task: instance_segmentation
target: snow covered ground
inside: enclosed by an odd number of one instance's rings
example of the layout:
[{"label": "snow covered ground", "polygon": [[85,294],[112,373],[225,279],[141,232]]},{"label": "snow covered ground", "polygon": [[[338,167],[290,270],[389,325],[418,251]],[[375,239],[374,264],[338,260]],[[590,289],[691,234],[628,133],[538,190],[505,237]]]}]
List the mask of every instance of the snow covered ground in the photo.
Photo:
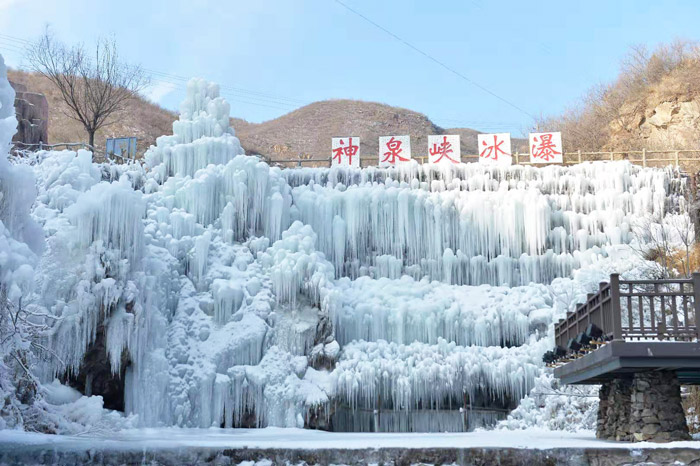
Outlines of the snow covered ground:
[{"label": "snow covered ground", "polygon": [[336,433],[294,428],[279,428],[270,427],[261,429],[248,429],[146,428],[120,431],[104,436],[85,435],[79,436],[60,436],[14,431],[0,431],[0,450],[14,448],[54,447],[62,449],[129,450],[144,451],[166,449],[178,449],[190,447],[278,449],[298,450],[305,449],[338,449],[394,448],[411,449],[444,448],[507,448],[530,449],[574,448],[625,449],[668,448],[700,448],[700,440],[662,444],[645,442],[629,443],[597,440],[593,431],[566,432],[534,428],[509,432],[487,430],[464,433]]}]

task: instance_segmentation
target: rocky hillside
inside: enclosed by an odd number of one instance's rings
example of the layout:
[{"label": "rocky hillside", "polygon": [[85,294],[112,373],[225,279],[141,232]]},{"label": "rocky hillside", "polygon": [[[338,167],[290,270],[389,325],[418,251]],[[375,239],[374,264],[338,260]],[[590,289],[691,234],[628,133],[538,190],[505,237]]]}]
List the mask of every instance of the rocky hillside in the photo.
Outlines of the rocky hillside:
[{"label": "rocky hillside", "polygon": [[610,123],[610,139],[606,145],[614,149],[617,141],[633,141],[644,147],[654,149],[700,149],[700,92],[689,79],[688,72],[694,68],[694,79],[700,79],[700,62],[694,61],[671,71],[658,82],[650,86],[642,95],[627,102],[620,108],[619,117]]},{"label": "rocky hillside", "polygon": [[539,123],[541,129],[563,131],[565,149],[571,151],[579,149],[586,151],[633,150],[649,149],[653,150],[700,149],[700,43],[677,41],[670,44],[660,46],[651,52],[640,46],[631,48],[627,56],[623,59],[618,77],[613,82],[593,88],[572,107],[561,115],[549,118]]},{"label": "rocky hillside", "polygon": [[[459,134],[461,138],[461,150],[463,155],[477,153],[477,130],[466,128],[456,128],[444,129],[437,126],[425,115],[409,110],[378,103],[353,100],[330,100],[312,103],[273,120],[257,124],[233,117],[231,122],[247,154],[260,154],[269,159],[282,159],[297,160],[299,154],[307,154],[313,158],[326,158],[330,156],[331,137],[340,136],[358,136],[361,140],[361,151],[364,156],[376,155],[378,151],[378,140],[379,136],[411,134],[412,154],[416,156],[427,155],[427,136],[431,134]],[[174,113],[144,99],[138,99],[111,125],[98,132],[96,139],[99,148],[103,148],[107,137],[135,135],[138,139],[138,151],[140,156],[161,135],[172,133],[172,121],[177,117]],[[56,89],[44,78],[35,74],[11,69],[8,73],[11,80],[25,85],[31,91],[45,94],[49,103],[49,143],[66,142],[85,142],[87,137],[80,123],[66,116],[67,108]],[[523,140],[513,139],[513,150],[527,151]]]}]

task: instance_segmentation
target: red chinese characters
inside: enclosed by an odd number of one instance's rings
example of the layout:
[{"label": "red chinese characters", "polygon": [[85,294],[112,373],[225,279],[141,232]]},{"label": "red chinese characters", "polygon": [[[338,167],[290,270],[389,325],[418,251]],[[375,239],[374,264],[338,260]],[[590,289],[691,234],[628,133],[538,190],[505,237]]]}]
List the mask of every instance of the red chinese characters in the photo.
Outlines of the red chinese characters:
[{"label": "red chinese characters", "polygon": [[479,163],[489,164],[510,165],[512,162],[510,133],[498,133],[496,134],[479,134],[477,137],[479,152]]},{"label": "red chinese characters", "polygon": [[411,159],[410,136],[404,136],[379,137],[379,166],[383,167],[396,165],[405,162],[409,162]]},{"label": "red chinese characters", "polygon": [[438,136],[432,135],[428,137],[429,155],[429,159],[430,163],[460,163],[460,156],[459,135],[446,135]]},{"label": "red chinese characters", "polygon": [[356,168],[360,168],[360,140],[356,137],[350,137],[346,138],[332,138],[332,166],[347,166]]},{"label": "red chinese characters", "polygon": [[563,152],[561,142],[561,132],[551,132],[549,133],[530,133],[530,154],[531,162],[536,163],[549,163],[554,162],[563,163]]}]

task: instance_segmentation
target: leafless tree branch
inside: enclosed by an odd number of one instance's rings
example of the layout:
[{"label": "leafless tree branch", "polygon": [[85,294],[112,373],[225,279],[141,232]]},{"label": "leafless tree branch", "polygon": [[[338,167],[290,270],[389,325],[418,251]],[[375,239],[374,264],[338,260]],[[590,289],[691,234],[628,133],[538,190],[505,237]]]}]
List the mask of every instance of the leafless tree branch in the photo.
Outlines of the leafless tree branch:
[{"label": "leafless tree branch", "polygon": [[68,107],[67,116],[81,123],[88,134],[88,142],[91,147],[95,146],[94,138],[97,131],[112,122],[148,84],[148,78],[140,67],[128,65],[120,61],[115,40],[105,38],[99,39],[95,45],[94,56],[91,58],[82,44],[73,47],[69,47],[57,41],[47,28],[40,41],[29,49],[28,58],[31,68],[51,81],[59,91],[62,98]]}]

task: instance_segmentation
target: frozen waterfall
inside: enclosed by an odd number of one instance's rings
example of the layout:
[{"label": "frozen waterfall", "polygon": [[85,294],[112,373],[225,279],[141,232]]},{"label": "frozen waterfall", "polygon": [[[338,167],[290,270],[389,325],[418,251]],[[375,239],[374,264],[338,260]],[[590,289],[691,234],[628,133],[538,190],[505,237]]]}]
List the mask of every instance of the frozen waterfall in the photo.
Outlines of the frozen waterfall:
[{"label": "frozen waterfall", "polygon": [[[1,215],[0,239],[30,259],[26,265],[13,256],[0,278],[17,297],[54,317],[46,345],[55,356],[40,361],[41,379],[48,384],[55,378],[137,415],[141,425],[253,427],[290,426],[336,430],[460,430],[493,423],[529,393],[542,371],[541,354],[551,346],[550,323],[596,287],[606,271],[640,270],[644,262],[630,251],[635,225],[642,217],[660,222],[666,214],[684,212],[683,180],[675,171],[638,167],[626,162],[586,163],[571,167],[484,167],[471,163],[441,169],[414,163],[395,169],[270,168],[258,157],[245,155],[229,123],[229,107],[213,83],[192,80],[171,136],[161,136],[145,155],[145,165],[97,165],[86,152],[45,152],[36,157],[37,163],[16,168],[28,179],[35,176],[38,194],[31,214],[46,236],[45,249],[30,251],[17,240],[21,230],[16,215]],[[37,272],[33,288],[22,282],[24,264]]]}]

